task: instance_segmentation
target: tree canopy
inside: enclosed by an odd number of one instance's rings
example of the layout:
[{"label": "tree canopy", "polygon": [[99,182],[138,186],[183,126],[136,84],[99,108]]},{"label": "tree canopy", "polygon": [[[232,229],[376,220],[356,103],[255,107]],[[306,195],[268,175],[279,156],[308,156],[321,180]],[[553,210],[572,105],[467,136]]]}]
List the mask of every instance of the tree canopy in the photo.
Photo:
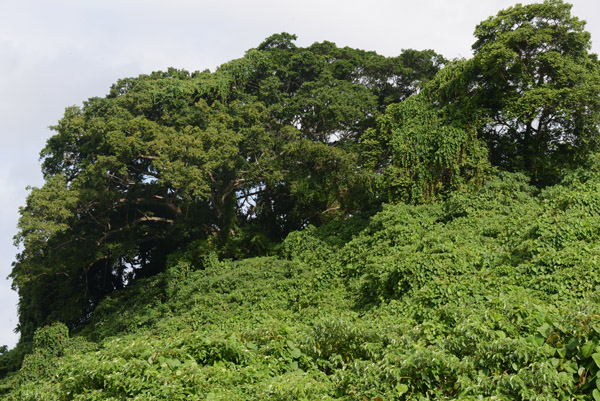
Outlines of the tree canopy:
[{"label": "tree canopy", "polygon": [[101,297],[137,279],[163,270],[168,254],[183,252],[193,242],[227,257],[261,254],[291,231],[312,224],[320,225],[336,216],[360,213],[377,203],[370,176],[358,163],[360,138],[366,129],[371,128],[389,103],[404,100],[433,78],[445,59],[432,51],[409,50],[393,58],[323,42],[301,49],[294,44],[295,35],[283,34],[273,35],[243,57],[223,65],[215,72],[189,72],[173,69],[118,81],[106,97],[89,99],[80,107],[68,107],[41,153],[45,186],[33,189],[22,212],[16,242],[22,246],[11,276],[20,296],[20,332],[28,338],[38,326],[57,320],[74,326],[85,320]]},{"label": "tree canopy", "polygon": [[473,46],[474,56],[471,62],[468,92],[471,99],[468,106],[478,108],[486,118],[479,135],[489,144],[491,163],[516,171],[527,171],[535,182],[546,185],[556,182],[562,169],[580,165],[592,149],[598,149],[598,128],[600,121],[600,66],[596,54],[590,54],[590,34],[584,30],[585,22],[570,14],[571,5],[558,0],[548,0],[541,4],[517,5],[502,11],[478,25],[475,31],[476,41]]}]

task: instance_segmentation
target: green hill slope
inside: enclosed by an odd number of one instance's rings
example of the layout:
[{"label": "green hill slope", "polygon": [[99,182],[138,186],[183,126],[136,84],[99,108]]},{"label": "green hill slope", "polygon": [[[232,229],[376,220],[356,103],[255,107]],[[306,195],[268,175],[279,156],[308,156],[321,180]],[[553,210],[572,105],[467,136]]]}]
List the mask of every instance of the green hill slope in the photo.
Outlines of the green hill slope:
[{"label": "green hill slope", "polygon": [[33,353],[26,357],[21,370],[0,382],[0,396],[5,400],[327,400],[474,399],[597,399],[600,358],[600,258],[600,175],[590,171],[572,175],[561,184],[540,192],[529,186],[524,175],[501,174],[489,180],[477,192],[457,192],[444,202],[425,206],[389,205],[367,222],[357,217],[291,233],[280,247],[277,255],[236,261],[218,261],[214,255],[206,255],[201,268],[192,268],[185,255],[171,258],[167,271],[114,293],[100,304],[90,322],[71,335],[60,323],[36,331]]}]

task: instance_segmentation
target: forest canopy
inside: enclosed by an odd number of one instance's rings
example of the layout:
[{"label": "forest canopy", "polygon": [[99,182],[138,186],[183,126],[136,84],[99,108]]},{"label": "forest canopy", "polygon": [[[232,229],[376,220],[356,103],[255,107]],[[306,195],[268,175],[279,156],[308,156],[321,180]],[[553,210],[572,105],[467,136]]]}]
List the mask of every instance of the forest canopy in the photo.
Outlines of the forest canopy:
[{"label": "forest canopy", "polygon": [[[104,298],[139,282],[167,272],[176,260],[199,272],[223,260],[239,260],[277,254],[293,259],[291,240],[300,243],[317,230],[331,233],[324,253],[354,238],[355,250],[344,248],[340,263],[346,266],[326,273],[354,280],[361,302],[366,304],[398,299],[425,283],[405,262],[432,245],[404,249],[394,241],[409,240],[429,227],[451,237],[442,225],[460,218],[484,219],[491,195],[536,216],[550,217],[533,206],[532,193],[544,193],[558,215],[576,206],[576,199],[564,200],[559,189],[583,184],[591,192],[597,190],[580,166],[595,172],[600,142],[600,65],[583,22],[570,14],[571,6],[560,0],[547,0],[543,3],[511,6],[477,25],[471,59],[449,60],[431,50],[405,50],[395,58],[324,42],[298,48],[294,34],[274,34],[242,56],[219,67],[216,71],[191,72],[175,69],[119,80],[105,97],[88,99],[82,106],[68,107],[41,153],[44,186],[31,190],[21,214],[15,242],[21,248],[10,276],[19,295],[19,328],[22,344],[33,344],[35,330],[58,321],[73,329],[85,327]],[[514,259],[526,259],[539,250],[521,249],[494,266],[521,266]],[[406,233],[389,211],[396,210],[413,233]],[[490,238],[511,238],[506,232],[481,234],[482,244]],[[466,249],[457,263],[476,264]],[[502,214],[503,206],[493,204],[488,210]],[[386,232],[387,218],[398,231]],[[390,248],[397,260],[384,259]],[[436,275],[427,270],[424,281]],[[501,217],[497,226],[508,229]],[[315,243],[326,244],[325,234]],[[586,204],[580,213],[592,213]],[[579,196],[586,191],[572,190]]]},{"label": "forest canopy", "polygon": [[383,200],[375,187],[374,170],[365,168],[361,158],[364,132],[375,128],[388,105],[406,100],[433,79],[446,60],[435,52],[407,50],[392,59],[361,50],[337,47],[328,41],[300,49],[294,44],[295,36],[283,33],[271,36],[242,58],[223,65],[214,73],[171,70],[118,81],[104,98],[91,98],[81,107],[68,108],[41,153],[45,186],[33,189],[21,214],[17,242],[24,245],[11,275],[20,295],[20,330],[27,339],[36,327],[58,320],[74,326],[85,320],[100,298],[141,277],[146,277],[163,270],[168,255],[194,246],[192,260],[199,261],[202,250],[213,250],[223,257],[240,257],[264,254],[290,232],[312,224],[317,226],[338,217],[374,211]]}]

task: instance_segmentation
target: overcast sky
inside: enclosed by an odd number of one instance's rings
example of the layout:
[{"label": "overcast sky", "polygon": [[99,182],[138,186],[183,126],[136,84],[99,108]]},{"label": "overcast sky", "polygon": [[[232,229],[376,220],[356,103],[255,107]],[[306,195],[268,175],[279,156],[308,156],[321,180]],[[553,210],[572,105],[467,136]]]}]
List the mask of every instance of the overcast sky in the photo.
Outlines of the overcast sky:
[{"label": "overcast sky", "polygon": [[[396,56],[403,48],[432,49],[449,58],[470,57],[475,24],[517,2],[502,0],[306,0],[293,2],[282,0],[52,0],[0,0],[0,329],[0,345],[14,346],[19,337],[13,331],[17,323],[16,310],[17,297],[6,278],[16,251],[12,243],[18,218],[18,207],[25,203],[27,185],[42,186],[38,154],[52,133],[47,127],[58,122],[66,106],[77,105],[89,97],[105,95],[117,79],[174,67],[192,71],[212,69],[225,62],[242,56],[247,49],[255,47],[271,34],[285,31],[299,35],[297,45],[306,46],[318,41],[329,40],[339,45],[376,51],[387,56]],[[598,53],[600,48],[600,2],[596,0],[573,0],[573,14],[588,22],[587,29],[592,35],[594,53]]]}]

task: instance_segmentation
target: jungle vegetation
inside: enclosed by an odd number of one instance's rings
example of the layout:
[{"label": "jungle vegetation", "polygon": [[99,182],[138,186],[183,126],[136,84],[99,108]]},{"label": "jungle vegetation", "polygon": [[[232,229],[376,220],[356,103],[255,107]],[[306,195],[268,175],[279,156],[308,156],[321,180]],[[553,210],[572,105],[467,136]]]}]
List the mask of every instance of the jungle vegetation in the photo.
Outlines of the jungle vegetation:
[{"label": "jungle vegetation", "polygon": [[0,349],[0,398],[8,400],[370,400],[439,399],[600,400],[600,65],[584,23],[563,0],[547,0],[542,3],[511,6],[477,25],[471,59],[449,60],[431,50],[405,50],[395,58],[324,42],[298,48],[294,34],[278,33],[211,73],[172,69],[117,81],[105,97],[88,99],[81,107],[68,107],[41,153],[44,186],[31,189],[14,239],[20,249],[10,277],[19,295],[19,344],[13,350]]}]

